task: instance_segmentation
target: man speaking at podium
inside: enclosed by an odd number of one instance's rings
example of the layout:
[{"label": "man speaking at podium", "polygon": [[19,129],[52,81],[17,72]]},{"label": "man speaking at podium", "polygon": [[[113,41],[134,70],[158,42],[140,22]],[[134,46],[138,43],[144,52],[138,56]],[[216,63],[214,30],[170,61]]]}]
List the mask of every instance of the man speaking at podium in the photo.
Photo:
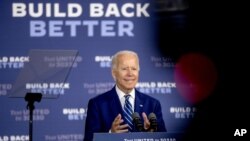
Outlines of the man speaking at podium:
[{"label": "man speaking at podium", "polygon": [[[85,134],[84,141],[93,141],[93,133],[101,132],[114,133],[119,133],[145,131],[145,132],[154,130],[150,129],[151,122],[150,117],[146,117],[152,112],[157,118],[157,132],[165,132],[166,130],[164,121],[162,116],[161,105],[159,101],[154,98],[140,92],[135,89],[135,87],[138,81],[140,67],[139,64],[139,59],[137,53],[130,51],[124,50],[116,53],[112,58],[112,76],[116,83],[114,87],[109,91],[99,95],[89,100],[88,106],[87,115],[85,126]],[[142,125],[142,128],[138,130],[136,127],[138,123]],[[138,113],[139,116],[134,117],[133,113]],[[143,121],[140,122],[140,115]]]}]

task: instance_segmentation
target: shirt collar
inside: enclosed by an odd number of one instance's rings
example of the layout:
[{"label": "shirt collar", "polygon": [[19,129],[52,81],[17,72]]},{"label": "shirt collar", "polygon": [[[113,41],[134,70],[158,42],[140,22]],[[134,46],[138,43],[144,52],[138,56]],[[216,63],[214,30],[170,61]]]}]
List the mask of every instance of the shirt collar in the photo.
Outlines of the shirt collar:
[{"label": "shirt collar", "polygon": [[[119,99],[123,98],[125,94],[124,92],[119,89],[117,85],[116,86],[116,91],[118,95]],[[135,89],[131,89],[133,90],[129,93],[132,99],[135,99]]]}]

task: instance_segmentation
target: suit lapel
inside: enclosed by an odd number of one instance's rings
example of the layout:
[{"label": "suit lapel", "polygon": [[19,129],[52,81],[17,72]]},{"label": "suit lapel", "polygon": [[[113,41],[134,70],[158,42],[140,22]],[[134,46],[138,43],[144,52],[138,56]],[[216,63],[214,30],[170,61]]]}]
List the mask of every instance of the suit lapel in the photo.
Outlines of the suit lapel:
[{"label": "suit lapel", "polygon": [[111,90],[110,97],[112,99],[110,103],[110,106],[109,106],[113,112],[111,113],[114,113],[114,117],[116,117],[119,113],[122,114],[122,107],[118,96],[116,92],[115,87]]},{"label": "suit lapel", "polygon": [[143,106],[144,102],[144,99],[141,94],[137,91],[134,92],[136,92],[135,97],[135,107],[134,112],[138,112],[139,114],[143,112],[143,110],[144,104]]}]

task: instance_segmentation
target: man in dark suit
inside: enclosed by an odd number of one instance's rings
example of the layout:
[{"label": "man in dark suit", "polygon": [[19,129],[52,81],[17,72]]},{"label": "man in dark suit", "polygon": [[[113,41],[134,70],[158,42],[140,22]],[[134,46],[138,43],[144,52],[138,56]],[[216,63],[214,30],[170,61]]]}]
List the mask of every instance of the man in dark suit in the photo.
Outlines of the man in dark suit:
[{"label": "man in dark suit", "polygon": [[103,94],[97,96],[89,100],[88,107],[87,116],[85,126],[85,134],[84,141],[93,141],[93,133],[98,132],[121,133],[128,132],[132,132],[136,131],[135,128],[130,126],[126,120],[128,119],[125,117],[124,108],[126,101],[124,96],[129,95],[129,101],[132,112],[137,112],[143,117],[144,131],[147,131],[150,127],[150,123],[147,114],[154,113],[156,114],[158,124],[157,131],[160,132],[165,132],[166,130],[164,121],[162,115],[161,106],[160,102],[156,99],[145,94],[141,93],[135,89],[135,87],[138,81],[140,67],[139,66],[139,59],[136,53],[132,51],[119,51],[113,56],[112,61],[112,75],[115,81],[116,85],[109,91]]}]

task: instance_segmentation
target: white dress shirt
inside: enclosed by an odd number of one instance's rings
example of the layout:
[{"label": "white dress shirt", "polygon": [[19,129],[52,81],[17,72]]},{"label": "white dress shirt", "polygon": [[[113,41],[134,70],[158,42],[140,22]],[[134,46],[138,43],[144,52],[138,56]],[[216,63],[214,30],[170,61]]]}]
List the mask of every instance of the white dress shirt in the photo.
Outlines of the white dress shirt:
[{"label": "white dress shirt", "polygon": [[[125,97],[123,96],[127,95],[116,86],[116,91],[118,95],[120,102],[122,106],[123,109],[124,107],[125,101]],[[134,112],[134,107],[135,103],[134,105],[135,101],[135,89],[134,89],[129,93],[130,95],[129,102],[131,103],[133,112]]]}]

